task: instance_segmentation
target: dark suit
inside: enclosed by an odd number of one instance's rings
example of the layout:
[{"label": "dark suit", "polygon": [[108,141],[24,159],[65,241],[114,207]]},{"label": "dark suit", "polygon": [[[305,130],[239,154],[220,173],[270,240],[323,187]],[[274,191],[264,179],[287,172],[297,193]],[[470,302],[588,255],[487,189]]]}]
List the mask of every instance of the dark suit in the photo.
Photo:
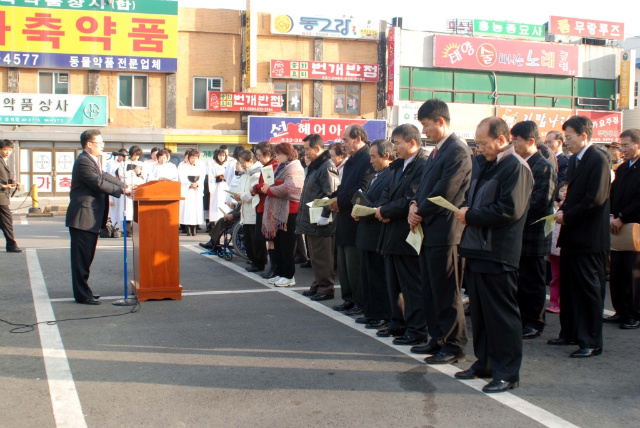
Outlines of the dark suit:
[{"label": "dark suit", "polygon": [[[13,225],[13,219],[10,208],[10,196],[13,189],[0,190],[0,228],[3,232],[6,240],[6,249],[9,250],[17,248],[17,244],[14,238]],[[9,184],[9,179],[11,175],[9,168],[4,159],[0,155],[0,186]]]},{"label": "dark suit", "polygon": [[414,199],[418,207],[417,214],[421,216],[424,236],[423,245],[420,255],[420,269],[422,288],[429,332],[433,345],[442,344],[442,351],[456,353],[462,351],[467,341],[466,324],[460,293],[458,255],[457,247],[465,227],[455,219],[454,212],[440,207],[430,202],[428,198],[440,196],[456,206],[461,206],[470,183],[472,167],[471,151],[465,142],[452,133],[443,143],[437,153],[433,152],[427,161],[421,180],[419,189]]},{"label": "dark suit", "polygon": [[[405,240],[411,230],[407,220],[411,201],[417,192],[422,174],[427,160],[426,156],[421,149],[413,160],[404,169],[404,159],[397,159],[389,166],[392,177],[383,195],[380,210],[381,217],[392,220],[383,224],[379,242],[380,252],[385,256],[385,266],[390,299],[392,304],[392,316],[389,329],[394,329],[406,324],[407,330],[406,335],[427,339],[427,322],[422,289],[419,278],[419,257],[415,250]],[[399,310],[400,292],[403,296],[405,307],[404,317]]]},{"label": "dark suit", "polygon": [[[622,318],[623,322],[628,322],[632,319],[638,319],[640,309],[635,301],[640,297],[640,252],[624,251],[611,251],[610,291],[612,304],[617,314]],[[611,214],[625,223],[640,223],[640,162],[636,161],[630,168],[628,160],[620,165],[616,171],[616,176],[611,187]]]},{"label": "dark suit", "polygon": [[75,161],[72,173],[72,182],[69,196],[70,200],[66,216],[66,225],[69,229],[71,240],[71,268],[74,297],[77,302],[83,302],[93,299],[93,294],[88,282],[90,267],[94,258],[99,232],[106,224],[108,213],[108,196],[120,197],[123,192],[124,183],[108,173],[102,172],[97,163],[88,153],[82,152]]},{"label": "dark suit", "polygon": [[610,165],[604,153],[592,145],[585,152],[580,162],[576,164],[578,155],[572,156],[569,161],[568,171],[569,179],[566,199],[562,207],[565,223],[561,228],[557,246],[561,248],[560,263],[560,274],[561,282],[560,297],[562,304],[562,310],[560,314],[561,328],[560,337],[568,341],[575,342],[582,348],[602,348],[602,321],[605,287],[605,253],[610,247],[609,199],[610,183]]},{"label": "dark suit", "polygon": [[567,170],[569,162],[569,158],[563,153],[561,153],[556,156],[558,167],[558,173],[557,171],[558,179],[558,184],[567,180]]},{"label": "dark suit", "polygon": [[544,307],[546,299],[546,276],[544,256],[550,254],[552,234],[545,236],[544,229],[545,222],[534,223],[541,218],[553,214],[553,197],[556,179],[552,166],[539,151],[529,157],[527,161],[533,174],[534,182],[525,225],[523,232],[523,241],[519,267],[517,300],[521,315],[523,327],[528,326],[540,331],[544,329]]}]

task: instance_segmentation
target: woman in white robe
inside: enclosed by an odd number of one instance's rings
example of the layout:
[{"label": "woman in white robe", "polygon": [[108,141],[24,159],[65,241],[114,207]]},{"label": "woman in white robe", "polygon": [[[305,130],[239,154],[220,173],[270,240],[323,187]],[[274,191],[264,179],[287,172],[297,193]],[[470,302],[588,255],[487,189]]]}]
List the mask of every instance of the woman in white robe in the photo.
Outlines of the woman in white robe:
[{"label": "woman in white robe", "polygon": [[223,150],[218,149],[214,154],[214,159],[209,164],[207,172],[208,178],[208,185],[210,194],[209,215],[209,221],[214,223],[223,217],[223,210],[226,214],[229,210],[225,203],[227,192],[224,191],[229,189],[229,188],[225,178],[226,155]]},{"label": "woman in white robe", "polygon": [[[120,164],[116,174],[124,182],[126,186],[144,184],[144,179],[142,175],[142,170],[143,164],[140,160],[143,154],[142,149],[138,146],[133,145],[129,150],[130,159]],[[133,219],[133,201],[131,197],[123,194],[116,200],[117,221],[112,220],[114,227],[124,230],[124,224],[125,218],[127,223],[127,227],[130,237],[132,231],[130,226]]]},{"label": "woman in white robe", "polygon": [[200,153],[193,148],[189,153],[186,164],[181,167],[179,177],[181,185],[181,195],[184,199],[183,204],[183,208],[180,212],[180,224],[184,225],[187,235],[195,236],[197,226],[203,223],[204,219],[203,214],[203,195],[205,172],[205,167],[199,162]]},{"label": "woman in white robe", "polygon": [[156,156],[156,163],[153,167],[149,176],[149,181],[167,180],[172,181],[178,181],[178,170],[176,166],[168,160],[170,156],[166,150],[160,150]]}]

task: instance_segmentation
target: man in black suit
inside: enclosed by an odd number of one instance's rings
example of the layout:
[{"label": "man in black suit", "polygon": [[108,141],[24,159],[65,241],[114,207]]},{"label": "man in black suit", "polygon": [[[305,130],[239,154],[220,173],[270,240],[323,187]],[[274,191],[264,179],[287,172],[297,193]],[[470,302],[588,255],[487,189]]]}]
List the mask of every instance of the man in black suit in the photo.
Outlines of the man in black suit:
[{"label": "man in black suit", "polygon": [[[420,131],[413,125],[403,124],[393,130],[391,139],[397,158],[389,167],[392,177],[381,199],[381,203],[376,212],[376,218],[384,223],[381,231],[379,248],[384,257],[388,288],[392,306],[392,317],[388,329],[380,331],[379,335],[403,335],[394,339],[393,343],[399,345],[415,345],[428,340],[426,311],[420,279],[419,253],[405,240],[411,230],[407,221],[410,203],[417,191],[427,158],[421,147]],[[400,293],[402,293],[405,307],[404,315],[399,311]]]},{"label": "man in black suit", "polygon": [[556,222],[562,225],[557,244],[561,248],[560,265],[560,279],[561,283],[560,296],[562,307],[560,318],[561,330],[558,338],[549,340],[550,345],[561,345],[578,344],[579,349],[571,354],[571,358],[585,358],[601,354],[603,346],[602,329],[602,315],[604,307],[606,252],[610,247],[609,201],[610,183],[610,166],[605,154],[591,143],[593,128],[592,120],[583,116],[572,116],[563,125],[567,147],[573,154],[569,161],[568,173],[569,179],[566,198],[561,210],[557,212]]},{"label": "man in black suit", "polygon": [[552,234],[545,235],[544,227],[545,222],[535,222],[543,217],[553,214],[553,198],[556,180],[555,173],[551,164],[540,152],[536,143],[539,135],[537,124],[532,121],[522,121],[515,124],[511,130],[512,139],[516,153],[528,163],[534,178],[534,182],[524,228],[523,235],[522,250],[519,263],[517,300],[522,320],[522,339],[531,339],[539,336],[545,327],[544,308],[546,300],[546,273],[544,257],[551,253],[551,244]]},{"label": "man in black suit", "polygon": [[481,121],[476,130],[476,139],[481,156],[474,166],[471,183],[465,204],[455,215],[456,219],[466,227],[460,243],[460,253],[466,260],[464,282],[469,294],[474,350],[477,360],[469,369],[455,374],[457,379],[471,379],[481,377],[493,377],[492,381],[483,387],[483,393],[499,393],[518,387],[522,357],[522,326],[517,301],[517,275],[522,244],[522,236],[533,182],[533,178],[527,163],[516,154],[510,142],[509,128],[505,121],[496,117],[490,117]]},{"label": "man in black suit", "polygon": [[85,130],[81,135],[81,143],[83,151],[75,161],[72,172],[72,182],[69,196],[70,201],[66,216],[66,225],[69,229],[71,244],[71,270],[74,298],[78,303],[96,305],[100,304],[99,295],[94,295],[88,283],[90,268],[94,258],[100,229],[106,225],[108,210],[108,196],[120,197],[123,193],[130,194],[130,189],[123,189],[124,183],[108,173],[103,172],[100,166],[100,159],[103,153],[104,143],[99,130]]},{"label": "man in black suit", "polygon": [[14,183],[11,179],[11,173],[8,166],[8,159],[13,150],[14,144],[11,140],[0,140],[0,228],[3,232],[6,242],[6,252],[19,253],[23,252],[18,246],[14,238],[13,223],[13,219],[10,208],[10,196],[13,191],[20,183]]},{"label": "man in black suit", "polygon": [[[610,228],[612,234],[617,235],[624,224],[631,223],[640,223],[640,165],[636,162],[640,157],[640,129],[631,129],[623,131],[620,135],[620,148],[626,160],[616,169],[615,178],[612,184],[610,198],[611,203]],[[635,329],[640,327],[638,308],[633,305],[640,296],[640,278],[638,274],[640,270],[640,252],[611,250],[610,288],[612,304],[616,312],[612,316],[604,318],[604,322],[619,323],[621,329]]]},{"label": "man in black suit", "polygon": [[423,230],[424,238],[420,255],[420,273],[429,333],[431,338],[428,344],[423,346],[414,346],[410,351],[417,353],[434,354],[424,360],[429,364],[447,364],[455,362],[464,356],[464,347],[467,341],[466,322],[460,292],[460,280],[457,248],[465,226],[455,220],[454,212],[443,208],[431,202],[428,198],[440,196],[456,206],[461,206],[470,183],[472,167],[471,152],[467,144],[450,130],[450,116],[447,104],[440,100],[432,99],[425,102],[418,111],[418,117],[428,141],[437,144],[426,162],[418,191],[411,203],[408,219],[409,225],[413,228],[420,224]]},{"label": "man in black suit", "polygon": [[557,131],[551,131],[546,135],[545,143],[549,148],[556,156],[558,167],[557,175],[558,183],[566,181],[566,176],[568,165],[568,157],[564,154],[562,149],[564,142],[563,136],[561,132]]}]

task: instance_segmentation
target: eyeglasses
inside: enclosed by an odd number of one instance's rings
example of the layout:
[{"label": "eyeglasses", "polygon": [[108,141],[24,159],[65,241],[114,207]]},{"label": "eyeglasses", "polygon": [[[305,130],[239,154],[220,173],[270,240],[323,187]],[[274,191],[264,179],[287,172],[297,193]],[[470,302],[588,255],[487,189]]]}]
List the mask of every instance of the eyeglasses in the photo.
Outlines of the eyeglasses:
[{"label": "eyeglasses", "polygon": [[634,144],[621,144],[620,146],[621,148],[626,149],[630,148],[634,146]]},{"label": "eyeglasses", "polygon": [[104,146],[105,143],[102,141],[99,142],[95,141],[90,141],[90,143]]}]

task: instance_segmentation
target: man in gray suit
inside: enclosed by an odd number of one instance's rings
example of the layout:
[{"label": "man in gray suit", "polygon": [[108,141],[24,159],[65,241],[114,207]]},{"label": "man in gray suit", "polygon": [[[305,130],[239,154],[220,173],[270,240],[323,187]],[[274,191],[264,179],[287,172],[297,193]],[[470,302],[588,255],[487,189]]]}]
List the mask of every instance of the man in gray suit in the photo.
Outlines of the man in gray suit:
[{"label": "man in gray suit", "polygon": [[120,197],[123,193],[130,194],[131,188],[124,189],[124,183],[108,173],[103,172],[100,166],[100,158],[103,153],[104,144],[100,130],[85,130],[81,135],[81,143],[83,151],[75,161],[72,172],[72,182],[70,192],[70,201],[66,217],[66,225],[69,229],[71,242],[71,269],[73,290],[75,301],[82,304],[99,305],[98,295],[94,295],[88,284],[90,268],[94,258],[100,229],[106,225],[108,210],[108,196]]}]

